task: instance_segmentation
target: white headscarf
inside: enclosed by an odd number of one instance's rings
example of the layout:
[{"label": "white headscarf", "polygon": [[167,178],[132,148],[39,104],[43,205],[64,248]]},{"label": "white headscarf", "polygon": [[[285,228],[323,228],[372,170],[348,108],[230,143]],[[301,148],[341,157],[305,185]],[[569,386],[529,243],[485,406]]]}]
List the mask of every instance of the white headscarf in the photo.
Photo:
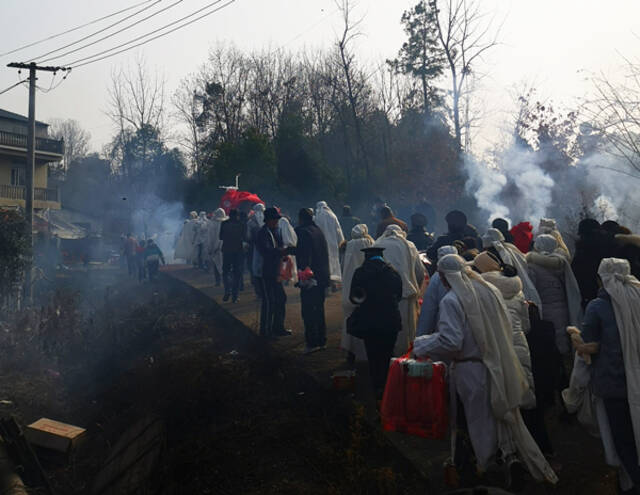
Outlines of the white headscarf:
[{"label": "white headscarf", "polygon": [[387,226],[385,230],[380,238],[396,237],[400,237],[406,239],[407,235],[405,231],[398,225],[394,224]]},{"label": "white headscarf", "polygon": [[253,208],[254,216],[260,227],[265,224],[264,223],[264,217],[265,205],[261,203],[257,203]]},{"label": "white headscarf", "polygon": [[288,219],[283,217],[278,220],[278,231],[285,247],[293,247],[297,246],[298,238],[293,227],[291,225]]},{"label": "white headscarf", "polygon": [[445,255],[438,263],[438,272],[443,276],[462,304],[474,337],[481,352],[483,361],[489,372],[491,383],[491,399],[492,409],[496,418],[503,420],[511,412],[519,407],[527,385],[525,375],[513,348],[511,325],[507,309],[501,295],[497,289],[483,280],[481,276],[475,274],[459,255]]},{"label": "white headscarf", "polygon": [[190,214],[189,213],[191,219],[197,219],[198,217],[198,213],[195,211],[191,211]]},{"label": "white headscarf", "polygon": [[437,251],[437,259],[439,260],[443,257],[450,254],[458,254],[458,250],[453,246],[449,245],[444,245],[446,246],[441,246]]},{"label": "white headscarf", "polygon": [[422,277],[424,277],[424,268],[419,258],[419,254],[415,246],[412,242],[406,240],[406,234],[398,225],[389,225],[385,230],[383,234],[375,243],[375,247],[380,247],[385,248],[384,257],[385,261],[391,265],[398,273],[402,277],[403,294],[403,298],[407,298],[418,294],[423,281],[420,278],[420,268],[422,271]]},{"label": "white headscarf", "polygon": [[336,216],[323,200],[317,203],[314,221],[324,235],[327,242],[328,249],[331,280],[334,282],[341,282],[342,278],[339,255],[339,247],[345,239],[339,222]]},{"label": "white headscarf", "polygon": [[532,301],[542,312],[542,305],[540,296],[534,284],[529,275],[527,262],[524,254],[520,252],[516,246],[510,243],[506,243],[503,235],[498,229],[490,228],[482,239],[484,248],[493,246],[495,248],[503,262],[514,267],[523,284],[523,292],[527,300]]},{"label": "white headscarf", "polygon": [[[514,350],[511,324],[507,309],[499,290],[487,282],[478,274],[474,273],[460,255],[445,255],[438,263],[438,269],[458,298],[464,310],[467,320],[482,356],[482,360],[488,372],[491,408],[498,423],[498,431],[505,431],[515,445],[519,455],[534,478],[556,483],[558,479],[524,424],[519,409],[528,385],[525,374]],[[499,442],[509,442],[509,439],[498,435]]]},{"label": "white headscarf", "polygon": [[553,236],[556,240],[558,244],[556,250],[561,254],[567,258],[567,260],[571,261],[571,256],[568,247],[567,247],[559,230],[558,231],[557,223],[555,219],[549,219],[541,218],[538,229],[538,235],[543,235],[547,234]]},{"label": "white headscarf", "polygon": [[224,209],[223,208],[219,208],[213,212],[212,221],[222,222],[228,220],[228,216],[226,214]]},{"label": "white headscarf", "polygon": [[640,452],[640,281],[630,273],[630,266],[627,260],[612,258],[606,258],[601,261],[598,272],[604,288],[611,298],[622,347],[627,387],[627,394],[631,415],[636,447],[637,451]]},{"label": "white headscarf", "polygon": [[364,224],[359,224],[354,226],[351,232],[351,240],[347,242],[343,265],[342,278],[343,282],[342,297],[343,308],[345,313],[353,311],[353,305],[349,299],[352,279],[356,269],[360,267],[364,262],[365,256],[361,250],[373,246],[374,240],[368,234],[368,227]]},{"label": "white headscarf", "polygon": [[565,292],[567,299],[569,313],[570,325],[578,327],[582,327],[582,318],[583,314],[581,302],[582,300],[580,290],[576,279],[568,259],[558,248],[558,243],[556,238],[550,234],[543,234],[535,238],[534,245],[534,251],[545,256],[551,256],[561,260],[564,268],[563,272],[564,274]]}]

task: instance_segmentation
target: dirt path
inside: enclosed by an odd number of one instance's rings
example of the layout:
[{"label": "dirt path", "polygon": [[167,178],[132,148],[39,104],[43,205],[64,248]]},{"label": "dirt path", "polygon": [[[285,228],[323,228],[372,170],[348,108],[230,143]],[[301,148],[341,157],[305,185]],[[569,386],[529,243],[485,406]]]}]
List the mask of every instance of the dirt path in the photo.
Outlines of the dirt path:
[{"label": "dirt path", "polygon": [[[617,493],[614,471],[605,465],[600,440],[591,437],[574,421],[568,424],[559,422],[556,414],[551,413],[548,422],[557,457],[551,461],[560,478],[559,484],[555,487],[530,483],[525,492],[532,495],[552,493],[557,494],[601,494],[605,495]],[[327,351],[309,356],[300,355],[304,343],[298,291],[287,287],[288,302],[287,307],[287,323],[294,333],[292,337],[278,340],[269,345],[273,353],[289,360],[297,367],[314,377],[325,389],[330,387],[329,378],[335,370],[344,368],[344,356],[339,346],[342,323],[341,293],[334,293],[327,299],[326,314],[328,333]],[[448,441],[427,441],[406,435],[384,433],[386,441],[392,444],[420,472],[430,480],[435,494],[445,490],[442,478],[442,464],[448,455]],[[213,299],[226,311],[249,328],[256,331],[259,314],[258,303],[248,286],[239,304],[222,303],[223,290],[213,286],[212,277],[189,267],[173,265],[166,268],[166,274],[187,284]],[[366,386],[358,388],[357,398],[364,406],[365,415],[371,425],[376,425],[378,421],[369,398]],[[359,378],[362,383],[367,369],[360,368]],[[482,483],[498,482],[502,479],[489,477]]]}]

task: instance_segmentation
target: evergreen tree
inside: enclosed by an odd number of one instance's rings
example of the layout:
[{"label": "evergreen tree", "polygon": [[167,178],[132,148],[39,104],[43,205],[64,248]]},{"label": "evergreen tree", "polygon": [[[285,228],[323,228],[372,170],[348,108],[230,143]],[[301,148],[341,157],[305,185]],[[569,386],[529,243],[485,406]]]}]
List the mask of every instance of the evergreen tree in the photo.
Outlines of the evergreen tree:
[{"label": "evergreen tree", "polygon": [[443,74],[445,67],[444,53],[438,39],[437,16],[437,10],[433,4],[425,0],[421,0],[418,4],[403,13],[401,20],[404,30],[408,38],[400,50],[397,58],[387,62],[399,73],[408,75],[418,80],[420,84],[424,111],[428,112],[433,107],[441,103],[437,88],[433,87],[433,82]]}]

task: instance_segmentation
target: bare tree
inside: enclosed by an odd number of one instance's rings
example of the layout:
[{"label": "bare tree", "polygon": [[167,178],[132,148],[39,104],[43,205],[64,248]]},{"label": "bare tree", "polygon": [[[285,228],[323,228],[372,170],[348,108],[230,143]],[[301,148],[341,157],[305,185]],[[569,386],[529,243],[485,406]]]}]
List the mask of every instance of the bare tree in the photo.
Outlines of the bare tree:
[{"label": "bare tree", "polygon": [[627,60],[627,72],[623,83],[615,83],[608,77],[600,75],[593,79],[596,95],[583,109],[593,122],[595,129],[599,131],[609,145],[606,150],[627,165],[627,170],[621,169],[616,171],[640,179],[640,65]]},{"label": "bare tree", "polygon": [[355,131],[360,160],[364,167],[366,183],[371,184],[371,174],[369,158],[363,135],[361,119],[359,112],[362,94],[366,87],[366,78],[359,74],[356,63],[355,55],[351,49],[352,42],[362,34],[358,29],[364,18],[353,20],[352,14],[356,3],[352,0],[335,0],[342,15],[343,23],[343,29],[341,37],[337,40],[338,57],[343,73],[345,86],[343,90],[348,102]]},{"label": "bare tree", "polygon": [[64,140],[64,155],[60,172],[65,174],[72,162],[87,155],[89,150],[90,133],[82,128],[77,120],[69,119],[63,120],[56,119],[51,122],[51,128],[50,133],[53,138]]},{"label": "bare tree", "polygon": [[198,95],[202,93],[202,88],[203,84],[199,76],[195,75],[184,79],[172,97],[172,101],[178,121],[183,124],[183,132],[179,133],[177,137],[178,142],[185,150],[191,164],[191,171],[199,178],[201,178],[202,159],[201,155],[203,151],[202,146],[203,139],[202,132],[202,128],[199,124],[199,117],[202,113],[202,106]]},{"label": "bare tree", "polygon": [[[467,79],[475,68],[477,61],[489,50],[497,45],[498,30],[492,36],[490,33],[493,27],[493,22],[486,19],[486,15],[481,12],[479,0],[430,0],[432,6],[438,13],[437,17],[438,37],[443,48],[449,69],[451,80],[451,115],[454,126],[456,142],[459,148],[462,149],[463,139],[463,116],[461,110],[466,87]],[[440,8],[441,3],[445,5]]]},{"label": "bare tree", "polygon": [[[117,133],[111,152],[112,157],[121,157],[131,134],[139,133],[142,139],[143,150],[142,159],[145,163],[147,143],[146,136],[150,135],[152,131],[160,134],[164,131],[165,105],[165,80],[157,73],[150,73],[144,59],[138,58],[133,68],[113,70],[111,78],[111,85],[108,89],[109,101],[108,115],[116,127]],[[130,175],[131,171],[124,168],[123,175]]]}]

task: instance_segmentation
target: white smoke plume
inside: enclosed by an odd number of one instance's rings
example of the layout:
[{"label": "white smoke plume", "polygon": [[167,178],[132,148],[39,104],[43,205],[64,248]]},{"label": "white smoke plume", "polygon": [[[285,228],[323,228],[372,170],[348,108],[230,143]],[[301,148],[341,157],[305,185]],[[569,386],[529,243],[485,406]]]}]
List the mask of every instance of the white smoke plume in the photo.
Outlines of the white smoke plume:
[{"label": "white smoke plume", "polygon": [[619,217],[617,209],[610,198],[602,194],[596,198],[591,208],[591,213],[594,217],[594,219],[602,223],[607,220],[619,221]]},{"label": "white smoke plume", "polygon": [[552,192],[555,185],[553,179],[540,167],[541,154],[523,148],[515,144],[494,156],[495,162],[493,166],[473,160],[466,160],[466,169],[469,176],[467,183],[467,191],[474,195],[478,204],[489,216],[489,220],[497,217],[501,217],[514,222],[527,221],[534,223],[545,217],[552,198]]}]

